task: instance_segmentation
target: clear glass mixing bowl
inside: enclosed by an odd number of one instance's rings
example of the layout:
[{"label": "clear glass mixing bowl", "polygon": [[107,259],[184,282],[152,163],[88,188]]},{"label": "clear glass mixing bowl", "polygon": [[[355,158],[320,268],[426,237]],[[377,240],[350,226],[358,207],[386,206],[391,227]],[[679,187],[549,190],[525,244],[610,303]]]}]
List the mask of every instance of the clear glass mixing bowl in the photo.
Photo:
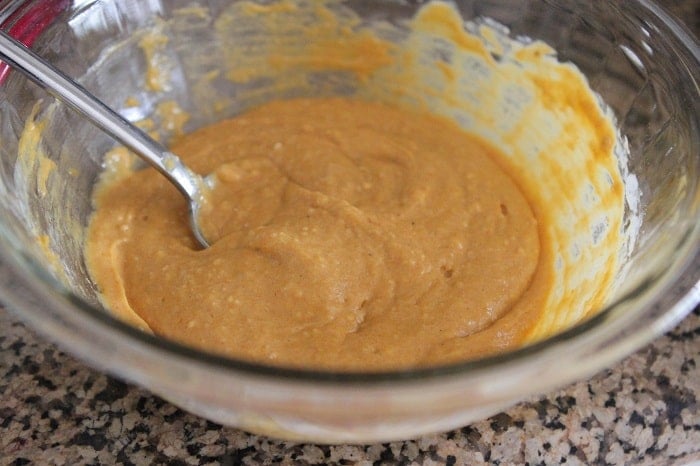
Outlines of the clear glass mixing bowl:
[{"label": "clear glass mixing bowl", "polygon": [[[102,167],[102,157],[114,142],[69,111],[52,104],[52,98],[17,74],[0,67],[0,242],[2,299],[30,324],[90,364],[145,387],[188,410],[218,422],[278,437],[326,442],[364,442],[406,438],[459,426],[489,415],[525,397],[585,377],[623,357],[675,324],[700,301],[698,282],[700,275],[700,53],[697,42],[660,8],[647,0],[582,2],[562,0],[512,2],[495,0],[455,2],[465,18],[489,17],[511,28],[512,34],[541,39],[556,48],[560,59],[574,62],[588,78],[593,89],[612,107],[630,147],[630,170],[639,181],[643,222],[629,264],[629,277],[606,309],[587,321],[545,341],[496,357],[422,370],[365,374],[331,373],[273,368],[210,355],[140,332],[114,318],[100,306],[85,269],[82,252],[82,232],[91,211],[90,193]],[[185,35],[171,39],[167,52],[175,65],[171,87],[160,93],[144,92],[143,82],[148,66],[131,34],[145,27],[158,27],[157,17],[168,21],[191,2],[207,8],[214,17],[228,1],[140,0],[78,0],[70,1],[0,1],[1,24],[133,121],[155,116],[159,102],[175,98],[193,117],[184,129],[191,129],[219,117],[200,108],[190,86],[190,64],[211,51],[206,32],[212,19],[190,14]],[[31,115],[52,116],[50,125],[42,130],[39,148],[56,165],[50,177],[17,155],[26,121]],[[392,21],[411,16],[422,2],[349,0],[345,3],[361,16],[376,16]],[[223,111],[232,115],[250,103],[231,100]],[[54,251],[54,260],[44,254],[48,243]],[[125,104],[136,95],[139,105]]]}]

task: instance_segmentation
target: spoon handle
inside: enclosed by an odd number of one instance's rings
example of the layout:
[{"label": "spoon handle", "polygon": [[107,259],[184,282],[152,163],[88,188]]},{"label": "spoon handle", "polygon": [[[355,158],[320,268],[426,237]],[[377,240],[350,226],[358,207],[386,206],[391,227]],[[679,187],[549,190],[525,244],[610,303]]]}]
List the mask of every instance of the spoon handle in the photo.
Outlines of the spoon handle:
[{"label": "spoon handle", "polygon": [[57,69],[5,32],[0,29],[0,58],[58,99],[84,116],[94,124],[145,160],[172,182],[190,200],[200,197],[203,179],[184,165],[180,159],[140,129],[129,122],[90,93],[86,89]]}]

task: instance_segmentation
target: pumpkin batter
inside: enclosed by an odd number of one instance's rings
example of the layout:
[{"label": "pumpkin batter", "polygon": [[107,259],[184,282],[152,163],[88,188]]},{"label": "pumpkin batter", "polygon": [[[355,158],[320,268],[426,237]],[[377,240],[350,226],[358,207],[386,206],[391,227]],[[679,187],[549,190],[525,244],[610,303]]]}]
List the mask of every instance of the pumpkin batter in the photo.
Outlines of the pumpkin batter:
[{"label": "pumpkin batter", "polygon": [[[423,366],[492,353],[518,344],[532,323],[525,319],[499,331],[499,321],[526,295],[537,308],[540,295],[527,292],[536,274],[540,252],[537,220],[515,180],[499,165],[504,159],[490,145],[439,117],[364,101],[336,98],[276,101],[192,133],[172,147],[196,172],[216,174],[216,184],[205,221],[213,246],[200,251],[188,228],[186,205],[178,191],[151,168],[110,183],[98,191],[87,246],[88,265],[108,307],[156,334],[214,352],[275,365],[348,370],[369,370]],[[477,338],[483,332],[497,337]]]}]

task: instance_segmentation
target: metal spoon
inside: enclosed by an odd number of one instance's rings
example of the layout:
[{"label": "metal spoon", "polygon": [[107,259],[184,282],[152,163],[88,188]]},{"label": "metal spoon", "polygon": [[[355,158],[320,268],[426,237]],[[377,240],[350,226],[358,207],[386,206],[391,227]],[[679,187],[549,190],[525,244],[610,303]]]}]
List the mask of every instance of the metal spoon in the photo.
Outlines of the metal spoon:
[{"label": "metal spoon", "polygon": [[209,246],[198,221],[199,214],[209,187],[203,178],[184,165],[178,157],[152,138],[118,114],[80,85],[0,29],[0,58],[61,101],[83,115],[90,121],[153,166],[178,188],[189,203],[190,226],[197,241],[205,248]]}]

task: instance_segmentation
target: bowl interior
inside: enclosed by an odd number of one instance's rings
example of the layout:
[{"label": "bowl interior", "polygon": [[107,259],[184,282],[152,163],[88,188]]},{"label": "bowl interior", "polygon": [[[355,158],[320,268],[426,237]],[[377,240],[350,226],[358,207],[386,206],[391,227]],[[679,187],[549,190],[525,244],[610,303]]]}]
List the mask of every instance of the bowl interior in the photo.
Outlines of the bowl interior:
[{"label": "bowl interior", "polygon": [[[664,21],[663,13],[629,2],[542,2],[456,1],[460,14],[474,25],[490,24],[486,17],[510,28],[510,37],[525,36],[543,41],[555,48],[561,61],[570,61],[578,67],[615,116],[627,154],[627,194],[622,229],[634,236],[622,252],[619,276],[625,276],[608,301],[610,307],[633,292],[636,300],[628,312],[641,312],[673,279],[698,246],[700,151],[697,44],[684,44],[676,37],[673,25]],[[138,123],[164,141],[272,99],[305,96],[356,95],[365,82],[357,70],[302,70],[290,67],[264,72],[249,79],[239,79],[240,63],[247,60],[246,68],[261,69],[262,44],[242,41],[253,26],[230,15],[245,2],[210,1],[204,6],[184,1],[147,2],[125,1],[74,2],[39,36],[34,48],[130,120]],[[45,286],[64,287],[100,312],[104,312],[86,268],[83,253],[84,230],[92,211],[91,193],[105,164],[104,156],[116,143],[16,73],[11,73],[0,89],[0,158],[0,232],[18,258],[48,270],[57,280]],[[344,14],[352,17],[353,28],[369,22],[387,25],[377,33],[387,40],[398,41],[405,39],[404,25],[420,7],[413,2],[351,0],[342,3]],[[305,17],[293,17],[296,28],[309,26]],[[240,40],[222,40],[224,27],[228,35]],[[246,46],[234,51],[237,42]],[[153,42],[153,36],[167,39]]]}]

